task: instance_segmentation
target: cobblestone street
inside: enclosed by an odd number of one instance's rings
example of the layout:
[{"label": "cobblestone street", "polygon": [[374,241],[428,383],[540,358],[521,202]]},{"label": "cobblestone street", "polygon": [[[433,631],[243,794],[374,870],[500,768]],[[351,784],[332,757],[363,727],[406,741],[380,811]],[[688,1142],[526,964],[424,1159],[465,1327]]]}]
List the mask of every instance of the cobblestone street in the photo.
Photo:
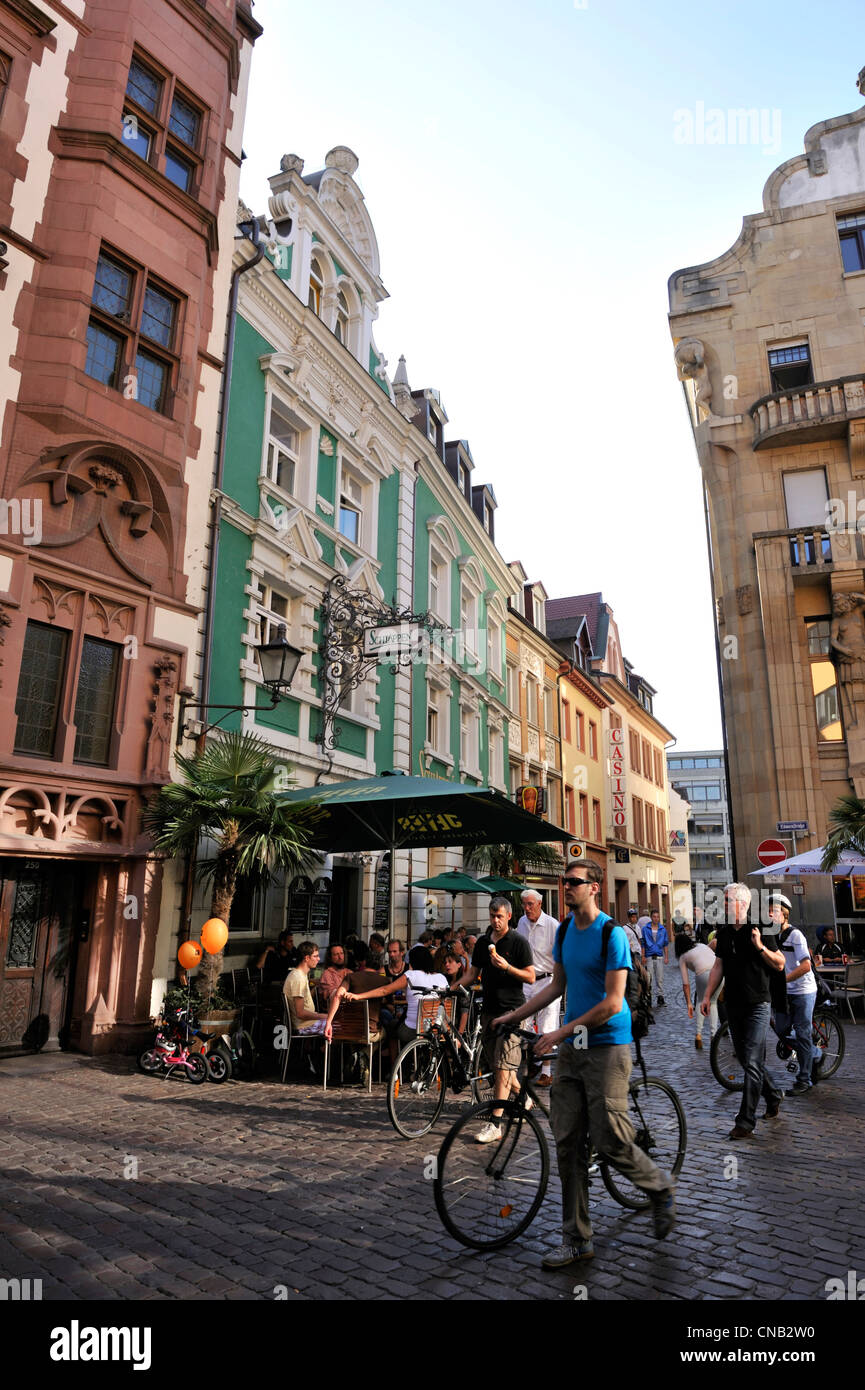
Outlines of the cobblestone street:
[{"label": "cobblestone street", "polygon": [[[597,1181],[592,1187],[596,1259],[554,1274],[540,1270],[540,1256],[559,1239],[558,1185],[552,1181],[544,1207],[527,1235],[504,1251],[478,1256],[455,1245],[439,1223],[423,1164],[445,1133],[445,1116],[430,1137],[410,1144],[398,1138],[387,1119],[383,1087],[329,1089],[292,1082],[192,1086],[139,1075],[131,1058],[87,1059],[64,1054],[2,1061],[0,1065],[0,1155],[4,1200],[0,1224],[0,1277],[42,1279],[44,1299],[274,1298],[280,1285],[289,1299],[573,1299],[575,1284],[586,1285],[588,1299],[825,1299],[827,1279],[865,1271],[865,1217],[860,1180],[865,1164],[865,1027],[847,1024],[847,1054],[838,1073],[804,1100],[787,1100],[775,1123],[759,1123],[755,1139],[732,1145],[726,1138],[738,1100],[718,1087],[710,1072],[708,1051],[695,1052],[682,1001],[677,997],[660,1015],[646,1048],[650,1072],[671,1080],[683,1099],[689,1124],[688,1150],[678,1189],[678,1226],[667,1243],[655,1242],[647,1215],[623,1213]],[[736,1181],[725,1175],[731,1150],[739,1165]]]}]

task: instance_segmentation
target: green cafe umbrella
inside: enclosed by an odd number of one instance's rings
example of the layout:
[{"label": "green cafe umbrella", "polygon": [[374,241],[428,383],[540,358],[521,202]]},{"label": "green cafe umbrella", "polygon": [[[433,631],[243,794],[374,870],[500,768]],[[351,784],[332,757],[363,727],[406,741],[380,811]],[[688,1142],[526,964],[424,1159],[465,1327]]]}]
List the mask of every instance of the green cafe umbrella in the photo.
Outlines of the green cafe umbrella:
[{"label": "green cafe umbrella", "polygon": [[509,893],[517,891],[523,891],[526,883],[494,875],[484,875],[478,881],[486,886],[487,891],[494,893]]},{"label": "green cafe umbrella", "polygon": [[459,871],[453,870],[427,879],[413,881],[409,886],[448,892],[452,898],[452,920],[451,925],[453,929],[455,916],[455,896],[459,893],[490,893],[496,891],[485,883]]},{"label": "green cafe umbrella", "polygon": [[[399,849],[463,846],[508,842],[517,843],[536,842],[541,834],[546,841],[569,842],[574,835],[522,809],[494,790],[456,782],[398,774],[392,774],[308,788],[297,788],[277,794],[278,799],[293,803],[307,803],[319,812],[309,825],[309,847],[331,853],[387,850],[392,853]],[[390,930],[393,934],[394,893],[390,894]]]}]

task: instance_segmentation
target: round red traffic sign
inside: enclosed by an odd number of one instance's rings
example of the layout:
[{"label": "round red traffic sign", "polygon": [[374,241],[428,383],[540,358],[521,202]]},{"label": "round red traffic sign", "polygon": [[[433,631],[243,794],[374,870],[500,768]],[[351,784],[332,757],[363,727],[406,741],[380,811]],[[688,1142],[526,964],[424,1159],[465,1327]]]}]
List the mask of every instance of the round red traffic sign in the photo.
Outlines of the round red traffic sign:
[{"label": "round red traffic sign", "polygon": [[762,865],[767,866],[778,864],[788,857],[786,848],[781,841],[776,839],[766,839],[760,843],[757,849],[757,856]]}]

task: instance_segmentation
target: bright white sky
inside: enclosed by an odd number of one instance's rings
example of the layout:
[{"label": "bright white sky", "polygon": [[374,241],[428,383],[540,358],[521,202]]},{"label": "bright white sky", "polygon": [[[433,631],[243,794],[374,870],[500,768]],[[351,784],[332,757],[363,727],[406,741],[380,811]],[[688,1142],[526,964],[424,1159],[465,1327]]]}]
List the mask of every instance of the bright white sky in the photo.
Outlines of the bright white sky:
[{"label": "bright white sky", "polygon": [[[801,151],[808,126],[862,105],[854,80],[865,59],[859,0],[734,0],[686,5],[679,0],[541,0],[537,3],[387,0],[366,7],[344,0],[256,0],[255,13],[266,33],[256,46],[244,143],[243,199],[258,213],[266,211],[267,180],[288,151],[304,157],[306,173],[322,168],[328,148],[346,143],[361,160],[357,176],[376,229],[388,299],[381,306],[375,337],[393,372],[405,352],[411,387],[437,386],[451,422],[449,438],[468,438],[476,464],[475,481],[492,483],[498,501],[497,542],[506,560],[518,559],[552,597],[600,589],[615,612],[626,656],[656,689],[655,711],[684,748],[721,746],[707,552],[699,472],[667,327],[667,279],[674,270],[716,257],[735,240],[744,214],[761,210],[763,182],[780,162]],[[683,143],[691,112],[696,130],[701,109],[757,108],[764,112],[762,137],[754,144]]]}]

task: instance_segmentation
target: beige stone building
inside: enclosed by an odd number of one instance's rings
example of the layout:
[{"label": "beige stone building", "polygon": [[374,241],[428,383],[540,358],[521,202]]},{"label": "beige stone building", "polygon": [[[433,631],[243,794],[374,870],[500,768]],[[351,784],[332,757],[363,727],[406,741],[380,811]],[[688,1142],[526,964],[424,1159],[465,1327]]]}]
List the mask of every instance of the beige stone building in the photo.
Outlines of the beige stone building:
[{"label": "beige stone building", "polygon": [[[780,165],[763,188],[763,210],[746,217],[735,245],[709,263],[676,271],[670,280],[671,327],[679,376],[683,381],[705,486],[726,735],[729,756],[735,867],[741,878],[757,867],[756,846],[784,821],[807,821],[809,834],[797,836],[800,851],[824,842],[829,809],[841,794],[865,795],[865,586],[863,535],[865,506],[865,108],[816,124],[806,133],[804,152]],[[816,922],[832,915],[828,880],[820,877],[808,882],[806,921]],[[858,88],[865,95],[865,69]],[[850,915],[839,900],[839,916]]]}]

